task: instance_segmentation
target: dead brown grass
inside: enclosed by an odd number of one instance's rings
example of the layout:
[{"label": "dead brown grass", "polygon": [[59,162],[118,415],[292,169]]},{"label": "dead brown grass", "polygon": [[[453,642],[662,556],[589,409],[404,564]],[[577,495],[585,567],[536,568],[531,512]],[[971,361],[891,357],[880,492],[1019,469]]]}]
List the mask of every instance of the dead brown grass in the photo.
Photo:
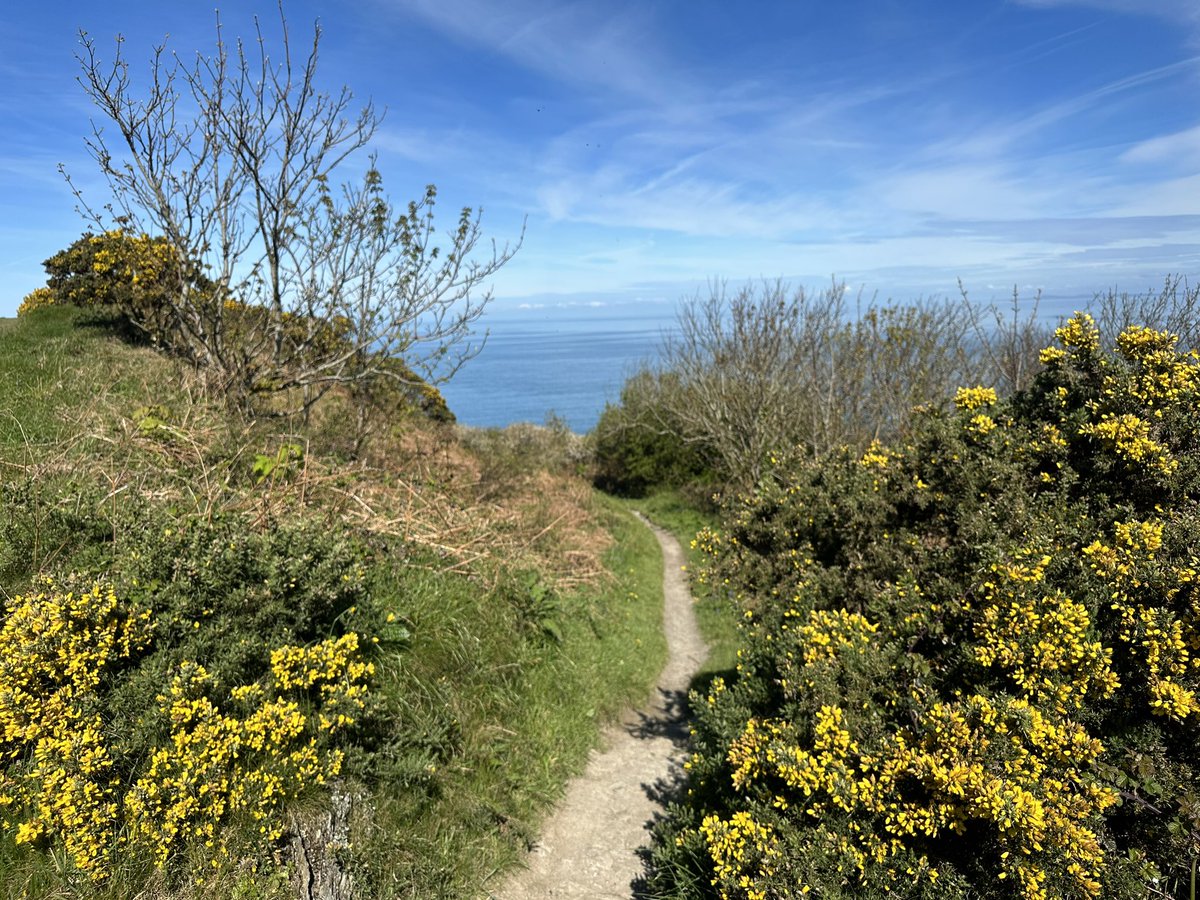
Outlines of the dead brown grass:
[{"label": "dead brown grass", "polygon": [[[437,568],[494,583],[505,568],[533,569],[554,586],[566,589],[596,582],[605,575],[602,558],[612,539],[599,523],[590,487],[583,479],[562,469],[561,460],[536,458],[540,445],[523,430],[489,433],[487,441],[474,440],[471,432],[408,416],[385,434],[376,434],[355,459],[341,459],[329,439],[335,410],[317,410],[318,428],[282,421],[235,423],[180,369],[169,373],[173,391],[164,397],[164,370],[158,367],[143,382],[118,392],[98,391],[84,413],[77,409],[63,430],[73,437],[8,465],[36,478],[87,471],[103,486],[102,505],[115,507],[132,495],[171,504],[205,518],[228,512],[247,514],[262,527],[295,515],[318,518],[332,527],[347,526],[421,547]],[[288,444],[302,448],[302,455],[261,479],[253,472],[257,455],[272,456]],[[159,405],[166,413],[162,425],[147,430],[141,407]]]}]

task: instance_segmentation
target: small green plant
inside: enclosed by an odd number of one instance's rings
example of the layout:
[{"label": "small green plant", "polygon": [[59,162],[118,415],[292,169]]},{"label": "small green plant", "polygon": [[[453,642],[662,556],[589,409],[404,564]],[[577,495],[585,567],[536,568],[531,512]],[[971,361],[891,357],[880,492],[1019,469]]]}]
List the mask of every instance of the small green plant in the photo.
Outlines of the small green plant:
[{"label": "small green plant", "polygon": [[295,476],[304,458],[303,446],[293,443],[285,443],[272,455],[257,453],[251,470],[256,484],[260,485],[269,479],[272,483],[286,481]]},{"label": "small green plant", "polygon": [[563,640],[562,629],[558,620],[561,615],[560,602],[556,592],[536,570],[513,574],[498,590],[511,605],[514,611],[518,630],[527,635],[559,643]]}]

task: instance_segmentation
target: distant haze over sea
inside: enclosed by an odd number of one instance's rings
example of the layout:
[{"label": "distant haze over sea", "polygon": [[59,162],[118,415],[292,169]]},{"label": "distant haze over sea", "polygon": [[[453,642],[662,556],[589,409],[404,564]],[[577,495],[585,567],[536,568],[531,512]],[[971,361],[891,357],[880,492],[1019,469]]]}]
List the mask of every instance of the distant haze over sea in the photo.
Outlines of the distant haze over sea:
[{"label": "distant haze over sea", "polygon": [[441,389],[461,424],[480,427],[500,427],[522,421],[542,423],[550,412],[564,419],[572,430],[582,434],[594,427],[606,401],[617,401],[623,381],[641,364],[655,358],[664,330],[674,327],[675,304],[653,302],[644,304],[625,303],[602,306],[549,306],[537,308],[489,308],[480,323],[490,332],[484,350]]},{"label": "distant haze over sea", "polygon": [[[478,427],[502,427],[519,421],[542,423],[551,412],[565,420],[572,431],[583,433],[593,429],[607,401],[617,402],[622,384],[640,365],[656,359],[664,333],[676,328],[676,302],[649,301],[587,304],[550,304],[524,307],[491,305],[479,323],[490,332],[484,350],[441,389],[460,424]],[[1039,317],[1051,323],[1089,305],[1093,295],[1045,296],[1039,306]],[[1006,313],[1012,299],[996,292],[996,304]],[[1022,292],[1021,304],[1033,302],[1035,291]]]}]

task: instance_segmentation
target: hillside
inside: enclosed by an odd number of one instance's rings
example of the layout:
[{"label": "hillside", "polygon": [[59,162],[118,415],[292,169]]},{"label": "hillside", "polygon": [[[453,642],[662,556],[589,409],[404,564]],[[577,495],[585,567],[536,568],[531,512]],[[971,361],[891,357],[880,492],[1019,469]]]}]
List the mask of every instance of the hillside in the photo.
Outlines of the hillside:
[{"label": "hillside", "polygon": [[396,408],[357,455],[343,431],[336,393],[303,420],[233,418],[184,368],[122,334],[111,317],[55,306],[0,323],[1,586],[4,592],[0,708],[0,896],[50,897],[80,890],[88,896],[290,896],[302,872],[379,897],[461,897],[481,893],[484,879],[523,854],[547,805],[583,759],[601,723],[645,693],[662,663],[660,561],[652,535],[575,476],[570,435],[539,429],[473,433]]}]

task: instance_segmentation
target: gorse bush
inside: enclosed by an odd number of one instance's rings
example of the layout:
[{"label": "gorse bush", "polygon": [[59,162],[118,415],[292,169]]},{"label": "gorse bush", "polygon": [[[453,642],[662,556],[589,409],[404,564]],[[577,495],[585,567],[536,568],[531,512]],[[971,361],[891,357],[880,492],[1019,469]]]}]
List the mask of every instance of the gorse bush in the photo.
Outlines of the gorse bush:
[{"label": "gorse bush", "polygon": [[348,737],[361,753],[369,743],[355,732],[371,715],[372,640],[356,629],[385,629],[366,591],[364,556],[351,544],[305,526],[281,526],[257,533],[238,520],[180,520],[147,508],[139,510],[110,551],[113,577],[89,583],[81,578],[35,581],[37,590],[15,596],[5,607],[0,632],[0,825],[15,844],[61,850],[68,869],[95,883],[108,880],[118,859],[133,859],[198,881],[247,865],[270,865],[269,849],[284,835],[289,804],[326,786],[342,772]]},{"label": "gorse bush", "polygon": [[58,301],[54,291],[45,285],[33,290],[23,298],[17,309],[17,316],[23,316],[35,310],[55,305]]},{"label": "gorse bush", "polygon": [[110,308],[118,313],[147,340],[165,349],[171,349],[181,340],[180,329],[184,327],[175,312],[170,298],[179,290],[181,279],[186,279],[191,290],[204,291],[208,283],[201,277],[186,277],[176,252],[164,238],[112,229],[99,234],[86,233],[68,247],[47,259],[43,264],[48,276],[46,288],[56,304]]},{"label": "gorse bush", "polygon": [[49,581],[40,593],[16,597],[6,606],[0,641],[3,651],[0,664],[0,722],[6,766],[0,786],[0,801],[5,827],[14,831],[17,844],[33,843],[44,837],[60,842],[79,869],[95,878],[104,878],[120,818],[120,805],[112,781],[113,761],[103,736],[105,725],[97,710],[96,693],[108,671],[145,647],[150,638],[149,615],[121,609],[112,590],[97,583],[85,592],[62,591]]},{"label": "gorse bush", "polygon": [[659,829],[652,886],[660,896],[746,898],[893,896],[1063,898],[1177,896],[1200,852],[1200,808],[1194,788],[1200,765],[1194,735],[1200,708],[1200,432],[1196,427],[1200,361],[1168,332],[1131,325],[1106,349],[1091,316],[1078,315],[1059,328],[1030,386],[1006,400],[984,385],[960,389],[949,405],[924,408],[902,442],[833,452],[824,458],[778,454],[756,490],[728,503],[725,527],[697,537],[711,558],[705,579],[740,610],[743,640],[737,667],[699,696],[687,796]]}]

